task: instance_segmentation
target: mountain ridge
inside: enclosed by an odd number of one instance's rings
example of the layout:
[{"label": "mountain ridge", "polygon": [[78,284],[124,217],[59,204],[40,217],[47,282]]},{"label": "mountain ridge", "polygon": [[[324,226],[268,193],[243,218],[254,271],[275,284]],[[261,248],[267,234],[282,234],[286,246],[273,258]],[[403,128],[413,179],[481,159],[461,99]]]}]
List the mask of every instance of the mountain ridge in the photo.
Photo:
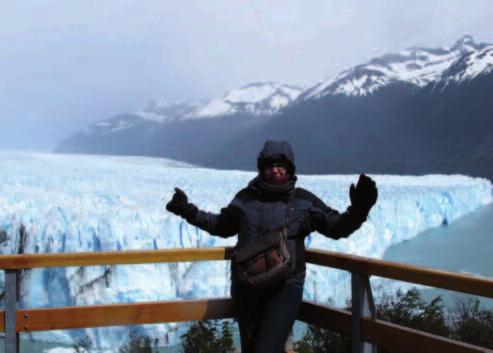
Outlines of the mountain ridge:
[{"label": "mountain ridge", "polygon": [[[111,141],[79,141],[80,150],[86,150],[90,145],[93,153],[142,154],[171,158],[208,167],[227,169],[254,169],[257,151],[266,139],[287,139],[292,143],[300,161],[298,170],[303,173],[350,173],[364,171],[378,173],[405,173],[416,174],[442,172],[452,173],[457,172],[493,178],[493,105],[487,92],[493,92],[493,44],[475,43],[471,36],[463,36],[450,47],[430,48],[412,48],[378,57],[339,73],[336,80],[322,81],[308,88],[271,114],[266,108],[256,115],[255,110],[243,108],[228,114],[219,114],[212,117],[191,118],[200,108],[191,109],[171,123],[136,129],[138,133],[130,135],[117,130]],[[149,146],[130,147],[138,139]],[[265,83],[274,92],[277,84],[272,82]],[[142,134],[145,129],[151,129],[153,134]],[[247,90],[259,83],[243,86]],[[219,99],[227,100],[228,93]],[[248,101],[237,99],[234,103]],[[59,152],[68,151],[62,147]]]}]

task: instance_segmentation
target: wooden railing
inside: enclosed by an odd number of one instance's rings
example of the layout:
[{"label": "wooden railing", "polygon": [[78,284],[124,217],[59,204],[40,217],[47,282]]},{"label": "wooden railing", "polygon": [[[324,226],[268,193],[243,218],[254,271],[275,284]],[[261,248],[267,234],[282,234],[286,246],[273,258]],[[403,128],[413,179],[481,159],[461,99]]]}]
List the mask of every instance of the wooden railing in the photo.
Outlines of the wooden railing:
[{"label": "wooden railing", "polygon": [[[137,324],[145,324],[199,320],[233,318],[235,314],[231,297],[135,303],[46,308],[22,309],[18,308],[19,282],[19,271],[23,269],[55,267],[155,263],[230,259],[232,247],[219,248],[168,249],[162,250],[19,255],[0,255],[0,269],[5,269],[5,312],[0,311],[0,331],[5,333],[5,353],[19,353],[19,333],[37,331]],[[493,279],[472,276],[320,250],[307,249],[307,261],[314,264],[345,270],[351,272],[352,304],[351,312],[303,300],[298,316],[299,320],[338,332],[352,334],[352,352],[374,352],[377,345],[396,352],[422,353],[431,352],[448,353],[493,352],[487,349],[375,319],[375,311],[369,279],[371,275],[420,284],[493,298]]]}]

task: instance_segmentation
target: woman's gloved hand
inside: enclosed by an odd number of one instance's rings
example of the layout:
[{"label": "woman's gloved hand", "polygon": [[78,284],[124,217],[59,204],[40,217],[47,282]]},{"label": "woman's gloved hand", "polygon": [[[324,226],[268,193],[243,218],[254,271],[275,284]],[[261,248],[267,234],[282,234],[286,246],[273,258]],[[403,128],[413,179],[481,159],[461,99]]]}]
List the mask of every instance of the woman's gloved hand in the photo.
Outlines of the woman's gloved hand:
[{"label": "woman's gloved hand", "polygon": [[355,187],[354,184],[351,184],[349,193],[350,195],[351,204],[357,209],[367,214],[371,208],[376,202],[378,195],[378,193],[375,182],[369,177],[364,174],[360,174],[359,179]]},{"label": "woman's gloved hand", "polygon": [[189,210],[194,207],[192,204],[188,203],[188,199],[186,195],[182,190],[177,187],[175,187],[175,192],[172,198],[166,205],[166,209],[171,212],[175,214],[180,216],[187,212]]}]

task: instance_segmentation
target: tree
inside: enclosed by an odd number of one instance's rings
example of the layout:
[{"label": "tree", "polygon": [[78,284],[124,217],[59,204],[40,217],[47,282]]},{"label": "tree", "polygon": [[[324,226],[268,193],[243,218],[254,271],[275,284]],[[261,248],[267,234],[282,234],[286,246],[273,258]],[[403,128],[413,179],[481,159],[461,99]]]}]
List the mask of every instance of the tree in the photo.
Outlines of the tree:
[{"label": "tree", "polygon": [[302,338],[298,341],[294,342],[294,348],[295,352],[300,353],[342,353],[351,352],[351,337],[349,333],[342,334],[334,332],[328,329],[322,328],[315,325],[308,325],[307,329]]},{"label": "tree", "polygon": [[[401,325],[428,332],[445,336],[449,336],[451,330],[447,325],[446,317],[443,309],[441,297],[436,297],[429,303],[424,302],[416,288],[413,288],[404,293],[400,289],[395,296],[387,296],[382,299],[380,303],[376,304],[376,317],[380,319]],[[350,332],[340,333],[336,333],[330,330],[318,327],[313,325],[309,325],[304,335],[299,341],[295,342],[295,351],[302,353],[351,353],[351,339]],[[378,353],[390,353],[383,349],[379,348]],[[348,301],[346,310],[350,310],[350,304]]]},{"label": "tree", "polygon": [[447,320],[442,301],[441,296],[437,296],[428,303],[422,300],[419,292],[417,288],[413,287],[404,294],[400,288],[395,296],[385,296],[380,303],[376,305],[377,318],[382,320],[391,322],[400,325],[427,332],[447,337],[450,335],[450,329],[447,324]]},{"label": "tree", "polygon": [[454,310],[451,315],[452,338],[484,347],[493,348],[493,312],[491,311],[480,309],[480,301],[477,299],[460,299],[456,301]]},{"label": "tree", "polygon": [[129,340],[123,345],[119,349],[119,353],[152,353],[154,352],[151,346],[151,338],[147,336],[143,335],[139,335],[136,331],[131,330],[129,336]]},{"label": "tree", "polygon": [[194,321],[187,331],[187,332],[182,335],[183,353],[227,353],[234,350],[230,323],[225,320],[220,326],[217,320],[204,320],[202,321]]},{"label": "tree", "polygon": [[220,352],[229,352],[234,350],[232,330],[231,327],[231,322],[228,320],[223,320],[222,323],[221,330],[221,334],[218,340],[218,347]]},{"label": "tree", "polygon": [[[447,320],[442,301],[441,296],[437,296],[428,303],[422,300],[419,292],[417,288],[413,287],[405,293],[399,289],[395,296],[387,296],[383,297],[380,303],[376,305],[376,314],[378,319],[391,322],[400,325],[446,337],[450,336],[451,332],[450,328],[447,324]],[[379,353],[389,353],[389,351],[379,347],[378,350]]]},{"label": "tree", "polygon": [[[314,325],[308,325],[303,337],[298,341],[294,342],[293,348],[295,352],[300,353],[342,353],[351,352],[351,337],[350,332],[339,333]],[[346,299],[346,306],[345,310],[351,310],[351,301]],[[327,304],[333,306],[334,302],[332,298],[329,298]]]}]

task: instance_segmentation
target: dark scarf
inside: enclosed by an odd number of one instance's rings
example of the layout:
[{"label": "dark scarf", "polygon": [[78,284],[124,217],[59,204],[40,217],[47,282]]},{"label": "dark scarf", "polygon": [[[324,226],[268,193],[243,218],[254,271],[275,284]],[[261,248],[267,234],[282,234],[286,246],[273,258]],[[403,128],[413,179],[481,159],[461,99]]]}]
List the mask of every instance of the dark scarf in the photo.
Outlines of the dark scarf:
[{"label": "dark scarf", "polygon": [[253,179],[249,182],[248,187],[252,188],[260,194],[265,197],[271,199],[282,199],[286,201],[288,200],[291,192],[294,189],[297,178],[297,175],[289,175],[288,181],[283,184],[277,185],[270,183],[263,178],[261,174],[259,174]]},{"label": "dark scarf", "polygon": [[268,182],[269,183],[275,185],[281,185],[287,182],[290,178],[290,176],[288,175],[282,175],[284,176],[274,177],[271,179],[267,180]]}]

